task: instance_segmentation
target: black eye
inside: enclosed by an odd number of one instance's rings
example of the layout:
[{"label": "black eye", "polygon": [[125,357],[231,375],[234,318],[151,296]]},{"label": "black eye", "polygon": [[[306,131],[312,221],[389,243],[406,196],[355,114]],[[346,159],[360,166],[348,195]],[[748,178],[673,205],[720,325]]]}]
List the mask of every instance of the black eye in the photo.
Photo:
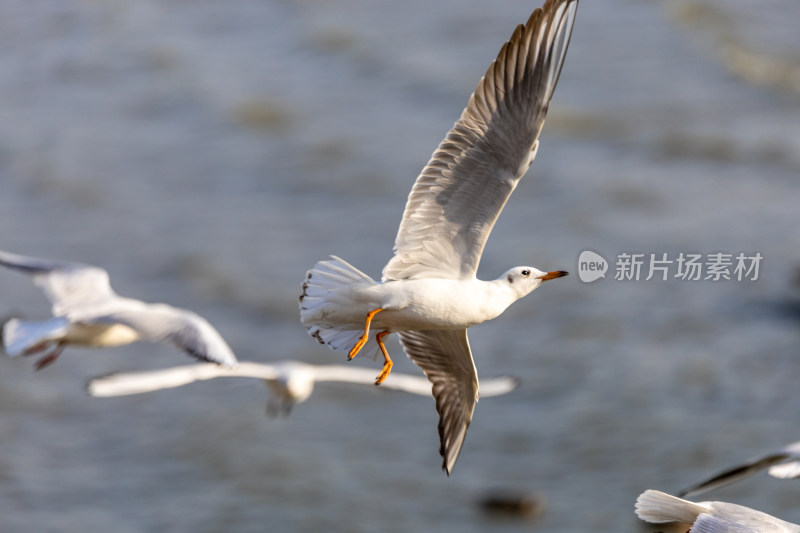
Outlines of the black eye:
[{"label": "black eye", "polygon": [[523,269],[521,272],[522,276],[527,277],[530,275],[530,270],[526,269]]}]

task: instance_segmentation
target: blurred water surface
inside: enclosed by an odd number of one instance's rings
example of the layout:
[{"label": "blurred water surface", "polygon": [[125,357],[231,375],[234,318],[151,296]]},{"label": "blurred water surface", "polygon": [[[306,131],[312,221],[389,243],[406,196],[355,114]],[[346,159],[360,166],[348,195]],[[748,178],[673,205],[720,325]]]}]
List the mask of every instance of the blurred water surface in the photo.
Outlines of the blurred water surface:
[{"label": "blurred water surface", "polygon": [[[567,60],[533,167],[510,201],[489,242],[479,275],[491,279],[518,263],[576,272],[579,251],[591,248],[612,260],[618,253],[759,252],[764,257],[757,282],[617,281],[580,282],[576,274],[545,286],[497,320],[470,330],[480,375],[517,374],[524,382],[512,395],[480,401],[459,462],[450,479],[441,472],[433,401],[375,390],[323,385],[285,421],[264,419],[265,390],[254,380],[220,380],[145,396],[102,400],[86,397],[82,386],[90,376],[118,370],[158,368],[191,361],[167,347],[140,344],[107,351],[70,349],[55,366],[34,374],[29,360],[0,359],[0,528],[4,531],[387,531],[638,531],[632,503],[646,487],[673,491],[737,460],[798,439],[800,279],[798,216],[800,153],[800,5],[792,0],[636,1],[582,2]],[[0,11],[0,249],[105,266],[118,293],[195,309],[217,325],[241,359],[263,361],[290,358],[319,363],[342,362],[344,357],[312,342],[298,322],[296,300],[304,273],[314,262],[334,252],[376,277],[388,258],[406,196],[416,175],[464,106],[475,84],[516,24],[527,19],[536,2],[296,0],[7,2]],[[712,495],[799,522],[800,485],[759,477]],[[533,523],[482,515],[475,500],[494,487],[539,493],[549,502],[546,513]],[[45,316],[49,306],[25,277],[2,271],[0,313]],[[393,343],[397,371],[418,372]]]}]

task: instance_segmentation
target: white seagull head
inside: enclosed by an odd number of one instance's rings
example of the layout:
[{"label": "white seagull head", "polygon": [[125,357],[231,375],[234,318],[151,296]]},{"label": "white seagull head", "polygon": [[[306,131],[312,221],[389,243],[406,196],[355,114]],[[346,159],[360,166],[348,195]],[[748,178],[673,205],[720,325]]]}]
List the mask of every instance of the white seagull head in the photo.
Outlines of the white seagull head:
[{"label": "white seagull head", "polygon": [[509,285],[518,298],[522,298],[540,286],[545,281],[562,277],[569,274],[565,271],[557,271],[545,272],[529,266],[519,266],[506,271],[498,280],[504,280]]}]

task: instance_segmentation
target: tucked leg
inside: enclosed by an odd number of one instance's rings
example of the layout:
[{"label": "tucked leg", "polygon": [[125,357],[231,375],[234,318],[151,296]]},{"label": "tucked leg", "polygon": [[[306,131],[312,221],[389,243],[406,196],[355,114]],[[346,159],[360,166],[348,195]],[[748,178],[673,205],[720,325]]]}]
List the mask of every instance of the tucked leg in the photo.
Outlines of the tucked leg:
[{"label": "tucked leg", "polygon": [[41,358],[34,365],[36,372],[54,363],[58,358],[61,354],[64,348],[64,343],[59,342],[55,348],[48,354]]},{"label": "tucked leg", "polygon": [[376,314],[383,310],[381,308],[377,308],[367,313],[366,317],[365,326],[364,332],[362,336],[351,350],[348,356],[348,360],[352,359],[356,356],[366,343],[368,341],[369,337],[370,326],[373,319]]},{"label": "tucked leg", "polygon": [[27,356],[34,355],[40,353],[44,351],[51,345],[51,341],[44,341],[39,343],[25,349],[22,353],[23,356]]},{"label": "tucked leg", "polygon": [[377,341],[385,360],[383,368],[377,377],[375,384],[380,385],[389,375],[393,366],[393,363],[383,342],[382,338],[390,333],[389,331],[382,331],[376,335],[376,341]]}]

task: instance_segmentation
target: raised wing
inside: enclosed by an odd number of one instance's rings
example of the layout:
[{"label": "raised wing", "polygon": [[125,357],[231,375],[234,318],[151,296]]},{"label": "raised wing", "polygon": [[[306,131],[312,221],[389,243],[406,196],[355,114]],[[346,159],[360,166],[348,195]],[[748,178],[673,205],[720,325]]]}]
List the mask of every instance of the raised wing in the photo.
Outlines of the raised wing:
[{"label": "raised wing", "polygon": [[200,360],[230,366],[236,365],[237,359],[228,345],[216,329],[202,317],[193,312],[162,304],[149,304],[129,299],[119,299],[111,307],[100,312],[95,316],[81,316],[82,321],[93,323],[120,323],[138,331],[143,340],[172,344],[192,356]]},{"label": "raised wing", "polygon": [[526,24],[518,26],[478,85],[461,116],[434,153],[412,188],[395,242],[395,254],[383,270],[383,280],[426,278],[469,278],[475,275],[486,241],[504,205],[533,160],[538,146],[538,139],[566,54],[578,0],[548,0],[542,8],[535,10]]},{"label": "raised wing", "polygon": [[41,259],[0,251],[0,265],[22,272],[31,276],[35,285],[39,287],[52,304],[52,313],[56,316],[66,316],[76,309],[98,305],[116,296],[111,288],[108,273],[101,268],[74,262]]},{"label": "raised wing", "polygon": [[397,333],[408,356],[424,371],[432,385],[432,392],[440,418],[438,427],[440,438],[440,453],[443,458],[443,469],[450,474],[462,447],[478,396],[478,379],[467,337],[467,330],[433,330],[429,331],[403,331]]}]

